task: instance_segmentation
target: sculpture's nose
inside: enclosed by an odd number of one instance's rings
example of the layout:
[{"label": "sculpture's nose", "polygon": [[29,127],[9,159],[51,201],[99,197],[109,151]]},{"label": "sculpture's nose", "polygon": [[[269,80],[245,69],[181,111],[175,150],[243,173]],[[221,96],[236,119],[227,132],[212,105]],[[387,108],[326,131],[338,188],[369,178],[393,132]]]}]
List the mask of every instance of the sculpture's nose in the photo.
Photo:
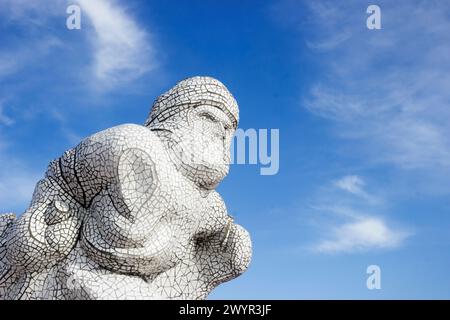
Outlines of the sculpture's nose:
[{"label": "sculpture's nose", "polygon": [[225,140],[226,138],[226,130],[223,124],[219,122],[218,122],[214,132],[214,136],[220,139]]}]

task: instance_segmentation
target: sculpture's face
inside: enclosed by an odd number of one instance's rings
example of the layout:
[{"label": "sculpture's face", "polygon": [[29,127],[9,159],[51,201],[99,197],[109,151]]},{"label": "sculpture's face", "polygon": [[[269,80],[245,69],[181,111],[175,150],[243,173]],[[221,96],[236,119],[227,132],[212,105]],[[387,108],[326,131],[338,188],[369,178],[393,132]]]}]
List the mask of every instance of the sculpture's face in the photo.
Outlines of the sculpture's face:
[{"label": "sculpture's face", "polygon": [[178,121],[176,128],[172,134],[172,140],[176,144],[171,148],[175,153],[176,161],[181,165],[184,174],[198,185],[207,189],[212,189],[228,174],[230,161],[230,148],[234,130],[232,123],[228,116],[222,111],[215,107],[207,105],[200,105],[200,106],[183,111],[179,114]]}]

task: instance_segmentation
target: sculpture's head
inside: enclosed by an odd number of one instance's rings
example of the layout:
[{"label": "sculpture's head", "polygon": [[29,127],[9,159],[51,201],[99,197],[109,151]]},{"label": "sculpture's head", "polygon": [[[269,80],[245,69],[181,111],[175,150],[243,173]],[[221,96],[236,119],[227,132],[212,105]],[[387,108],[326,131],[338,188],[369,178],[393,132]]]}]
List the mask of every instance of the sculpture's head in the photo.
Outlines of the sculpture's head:
[{"label": "sculpture's head", "polygon": [[213,189],[228,173],[230,161],[230,148],[233,135],[238,123],[239,113],[237,102],[224,85],[218,80],[208,77],[193,77],[180,82],[167,92],[158,97],[153,106],[145,125],[158,134],[168,150],[172,161],[183,174],[203,189]]}]

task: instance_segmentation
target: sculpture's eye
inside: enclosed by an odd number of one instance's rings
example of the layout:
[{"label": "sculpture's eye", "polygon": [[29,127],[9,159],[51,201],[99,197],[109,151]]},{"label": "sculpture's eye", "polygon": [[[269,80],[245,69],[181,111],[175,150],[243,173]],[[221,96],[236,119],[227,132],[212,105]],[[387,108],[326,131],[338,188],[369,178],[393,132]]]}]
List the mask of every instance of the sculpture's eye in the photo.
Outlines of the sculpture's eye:
[{"label": "sculpture's eye", "polygon": [[217,120],[215,116],[210,113],[202,113],[199,115],[202,119],[207,120],[213,122],[217,122]]}]

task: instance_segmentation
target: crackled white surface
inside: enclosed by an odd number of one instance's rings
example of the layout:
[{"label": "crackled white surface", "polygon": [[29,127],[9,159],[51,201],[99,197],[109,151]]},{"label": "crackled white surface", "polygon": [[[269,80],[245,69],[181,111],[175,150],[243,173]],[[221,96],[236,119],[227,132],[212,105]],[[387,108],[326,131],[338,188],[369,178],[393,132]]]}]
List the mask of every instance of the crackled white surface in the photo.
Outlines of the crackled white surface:
[{"label": "crackled white surface", "polygon": [[0,214],[0,299],[203,299],[215,287],[238,276],[247,269],[251,258],[251,241],[248,233],[232,220],[221,197],[214,189],[228,173],[231,140],[238,123],[238,107],[236,101],[221,82],[208,77],[194,77],[182,81],[155,101],[150,114],[144,125],[127,124],[111,128],[92,135],[50,163],[44,178],[37,184],[30,206],[18,219],[12,214]]}]

